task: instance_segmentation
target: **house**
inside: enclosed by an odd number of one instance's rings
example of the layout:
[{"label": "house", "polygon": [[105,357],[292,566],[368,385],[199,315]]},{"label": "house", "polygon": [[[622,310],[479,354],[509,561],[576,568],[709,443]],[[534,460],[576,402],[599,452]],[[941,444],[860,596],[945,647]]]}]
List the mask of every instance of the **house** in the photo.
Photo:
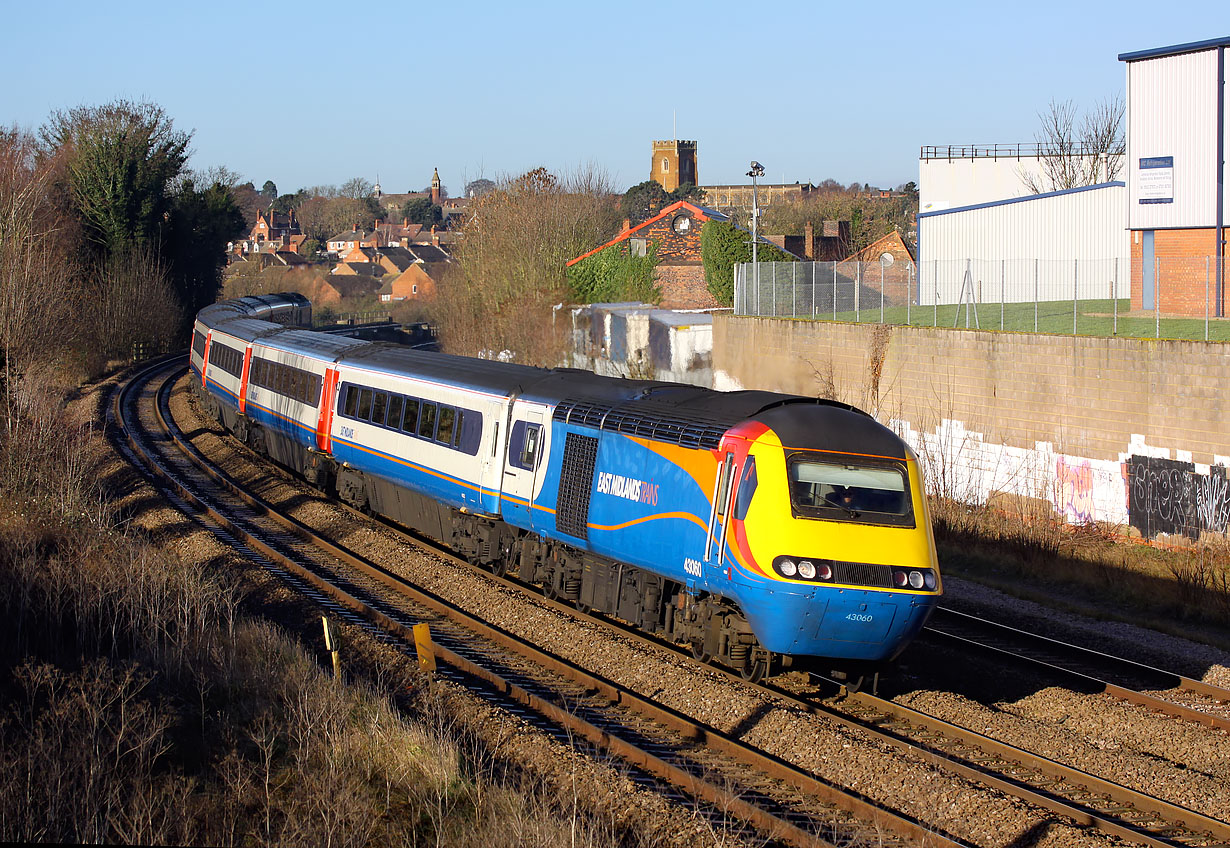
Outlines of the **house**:
[{"label": "house", "polygon": [[329,238],[326,245],[328,253],[336,257],[340,257],[348,253],[356,247],[380,247],[378,233],[355,229]]},{"label": "house", "polygon": [[302,233],[296,219],[292,208],[288,213],[280,213],[272,210],[258,211],[256,221],[250,233],[250,239],[254,241],[278,241],[288,236]]},{"label": "house", "polygon": [[[613,245],[626,242],[632,256],[645,256],[651,245],[656,243],[658,264],[655,270],[655,280],[662,293],[661,307],[672,309],[716,308],[720,306],[708,289],[701,256],[701,228],[708,221],[729,221],[728,215],[711,208],[698,206],[686,201],[676,201],[634,228],[627,220],[623,230],[608,242],[569,261],[569,267]],[[760,243],[772,244],[761,236]]]},{"label": "house", "polygon": [[851,221],[821,221],[821,235],[817,238],[811,221],[805,223],[804,235],[765,235],[765,239],[786,251],[810,261],[841,261],[850,254],[851,230]]},{"label": "house", "polygon": [[916,260],[913,253],[905,242],[900,232],[895,230],[878,239],[859,251],[847,257],[846,261],[856,261],[868,263],[880,262],[885,265],[892,265],[896,263],[906,263],[913,265]]},{"label": "house", "polygon": [[357,246],[350,250],[332,270],[329,276],[361,277],[380,282],[376,294],[385,302],[409,299],[430,299],[434,297],[437,282],[452,259],[445,251],[434,245],[412,245],[408,247],[383,247]]},{"label": "house", "polygon": [[429,300],[434,298],[437,284],[452,260],[445,251],[434,245],[413,245],[407,249],[390,250],[380,260],[388,271],[381,288],[377,293],[381,301],[387,302],[410,299]]},{"label": "house", "polygon": [[389,302],[407,300],[432,300],[435,296],[437,283],[422,264],[415,264],[399,275],[386,275],[380,288],[376,293],[382,302]]}]

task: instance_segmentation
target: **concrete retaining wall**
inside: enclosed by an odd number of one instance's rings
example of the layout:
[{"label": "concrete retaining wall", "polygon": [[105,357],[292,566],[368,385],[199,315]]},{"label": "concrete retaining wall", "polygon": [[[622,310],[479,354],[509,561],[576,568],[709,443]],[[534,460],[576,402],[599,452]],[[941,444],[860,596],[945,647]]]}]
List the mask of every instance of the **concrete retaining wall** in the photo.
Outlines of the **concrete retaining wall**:
[{"label": "concrete retaining wall", "polygon": [[1225,533],[1230,525],[1230,492],[1224,467],[1230,464],[1230,344],[1033,335],[737,317],[719,313],[714,320],[713,372],[715,388],[754,388],[832,397],[861,407],[904,435],[918,453],[932,490],[976,503],[1000,492],[1047,500],[1072,522],[1103,521],[1134,526],[1144,535]]}]

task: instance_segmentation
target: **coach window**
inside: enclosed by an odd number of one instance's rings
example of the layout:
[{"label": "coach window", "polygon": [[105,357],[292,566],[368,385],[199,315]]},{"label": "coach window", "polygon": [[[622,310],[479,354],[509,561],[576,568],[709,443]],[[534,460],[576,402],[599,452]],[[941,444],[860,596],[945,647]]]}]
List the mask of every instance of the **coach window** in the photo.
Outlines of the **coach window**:
[{"label": "coach window", "polygon": [[368,420],[371,412],[373,390],[368,388],[361,388],[356,416],[361,420]]},{"label": "coach window", "polygon": [[357,387],[353,386],[347,386],[346,390],[343,414],[349,417],[354,417],[356,413],[358,397],[359,393]]},{"label": "coach window", "polygon": [[387,394],[384,392],[376,392],[374,396],[372,420],[371,418],[372,423],[378,425],[384,425],[387,406]]},{"label": "coach window", "polygon": [[418,435],[424,438],[429,439],[434,438],[436,419],[436,404],[428,402],[423,402],[420,414],[420,418],[418,430]]},{"label": "coach window", "polygon": [[522,447],[520,462],[522,467],[531,470],[535,469],[539,447],[541,424],[527,424],[524,443]]},{"label": "coach window", "polygon": [[386,423],[390,428],[396,429],[400,427],[402,419],[403,405],[404,398],[399,395],[391,395],[389,400]]},{"label": "coach window", "polygon": [[412,435],[416,432],[418,423],[419,411],[419,400],[407,397],[405,405],[405,409],[401,427],[403,431]]},{"label": "coach window", "polygon": [[436,435],[436,440],[442,444],[447,445],[451,445],[454,437],[455,409],[448,407],[441,407],[439,411],[439,418]]}]

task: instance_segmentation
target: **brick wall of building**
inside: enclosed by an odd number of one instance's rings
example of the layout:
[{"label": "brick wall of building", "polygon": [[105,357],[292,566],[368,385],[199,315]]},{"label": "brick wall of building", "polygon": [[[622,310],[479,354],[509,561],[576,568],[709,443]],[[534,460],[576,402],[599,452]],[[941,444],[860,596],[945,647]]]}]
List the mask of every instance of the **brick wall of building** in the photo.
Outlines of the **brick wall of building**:
[{"label": "brick wall of building", "polygon": [[697,262],[685,264],[659,265],[655,270],[655,279],[662,293],[661,307],[669,309],[712,309],[721,306],[708,291],[702,264]]},{"label": "brick wall of building", "polygon": [[[1155,296],[1161,312],[1178,315],[1205,316],[1207,307],[1209,314],[1216,314],[1215,228],[1154,230],[1155,280]],[[1131,246],[1132,282],[1131,288],[1132,309],[1141,309],[1143,293],[1143,235],[1138,231],[1132,233]],[[1222,315],[1230,315],[1230,285],[1223,292],[1224,307]]]},{"label": "brick wall of building", "polygon": [[[810,396],[828,394],[877,414],[880,421],[904,420],[916,431],[931,432],[944,421],[958,421],[986,441],[1031,452],[1044,442],[1060,454],[1117,462],[1136,436],[1162,451],[1190,452],[1192,462],[1211,464],[1230,455],[1230,344],[1052,336],[738,317],[718,312],[714,317],[713,367],[723,388],[723,374],[742,387],[790,392]],[[877,347],[883,352],[877,390],[873,378]]]},{"label": "brick wall of building", "polygon": [[[660,263],[687,262],[697,262],[701,260],[700,232],[703,224],[690,210],[684,208],[637,231],[632,238],[643,238],[649,243],[658,242],[658,258]],[[681,215],[687,215],[691,220],[689,228],[682,234],[675,232],[673,224],[676,218]]]}]

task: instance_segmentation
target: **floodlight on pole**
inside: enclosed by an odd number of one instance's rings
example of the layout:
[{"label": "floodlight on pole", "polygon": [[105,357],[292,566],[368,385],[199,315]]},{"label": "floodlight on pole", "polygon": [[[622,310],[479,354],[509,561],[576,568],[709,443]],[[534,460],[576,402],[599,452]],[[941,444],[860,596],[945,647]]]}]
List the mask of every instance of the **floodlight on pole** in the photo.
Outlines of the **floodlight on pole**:
[{"label": "floodlight on pole", "polygon": [[757,178],[765,174],[765,168],[758,162],[752,159],[747,175],[752,178],[753,186],[753,204],[751,214],[752,219],[753,253],[753,283],[757,299],[759,296],[759,277],[757,245],[758,241],[758,219],[759,213],[757,191]]}]

